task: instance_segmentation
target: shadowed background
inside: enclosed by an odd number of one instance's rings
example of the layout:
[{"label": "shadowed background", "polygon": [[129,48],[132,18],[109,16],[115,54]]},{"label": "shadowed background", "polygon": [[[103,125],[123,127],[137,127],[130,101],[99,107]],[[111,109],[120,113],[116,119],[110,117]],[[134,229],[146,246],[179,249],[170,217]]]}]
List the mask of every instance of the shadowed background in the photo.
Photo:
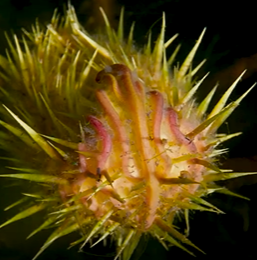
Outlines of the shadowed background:
[{"label": "shadowed background", "polygon": [[[70,0],[76,10],[80,21],[90,33],[95,34],[104,24],[99,11],[99,5],[104,8],[113,26],[117,26],[121,6],[125,6],[125,32],[128,32],[132,22],[136,21],[135,34],[135,42],[139,47],[146,42],[150,26],[155,40],[160,30],[162,11],[166,12],[166,36],[167,40],[176,33],[180,34],[170,49],[174,50],[177,43],[182,43],[182,47],[177,57],[176,63],[180,63],[190,50],[203,29],[207,27],[206,34],[195,59],[195,66],[207,57],[207,62],[198,74],[199,78],[207,72],[212,71],[198,92],[199,100],[206,95],[215,84],[219,81],[219,87],[212,104],[219,99],[221,95],[244,69],[248,70],[229,100],[235,100],[257,80],[257,63],[256,10],[253,1],[238,2],[227,0],[206,1],[200,0],[143,0],[139,1],[123,0]],[[197,259],[228,258],[257,259],[254,236],[257,230],[256,220],[257,216],[256,204],[257,200],[257,177],[246,177],[221,183],[232,190],[250,198],[250,201],[218,194],[211,196],[207,199],[227,214],[219,215],[203,212],[196,212],[191,214],[191,227],[189,239],[207,253],[207,257],[196,251]],[[230,168],[236,171],[257,171],[257,140],[255,136],[257,132],[257,86],[241,104],[221,128],[220,132],[230,133],[244,131],[243,135],[225,143],[225,147],[230,147],[230,152],[221,159],[225,168]],[[0,0],[0,53],[4,56],[7,45],[4,34],[14,32],[20,36],[22,27],[29,30],[37,17],[41,24],[47,25],[51,18],[55,7],[62,13],[67,1],[59,0],[55,1],[47,0]],[[49,231],[43,231],[30,240],[25,240],[26,236],[39,225],[41,220],[39,216],[20,221],[0,230],[0,260],[29,260],[38,250],[49,234]],[[78,235],[73,234],[59,240],[42,254],[38,259],[54,260],[113,259],[114,248],[99,246],[95,249],[85,250],[90,253],[76,253],[77,247],[73,250],[65,250],[69,242]],[[194,259],[178,248],[171,248],[168,252],[157,242],[145,237],[134,259],[171,259],[171,257],[183,257],[183,259]],[[13,210],[6,213],[2,209],[18,199],[20,193],[26,190],[25,186],[20,188],[6,187],[9,182],[0,179],[0,223],[4,222],[14,214]],[[178,224],[183,231],[183,224]]]}]

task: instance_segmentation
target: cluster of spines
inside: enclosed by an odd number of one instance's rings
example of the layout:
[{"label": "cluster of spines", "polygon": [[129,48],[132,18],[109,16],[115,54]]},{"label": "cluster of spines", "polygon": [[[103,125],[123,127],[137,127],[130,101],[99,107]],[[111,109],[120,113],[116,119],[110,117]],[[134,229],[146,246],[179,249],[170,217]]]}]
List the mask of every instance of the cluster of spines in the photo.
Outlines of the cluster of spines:
[{"label": "cluster of spines", "polygon": [[[138,69],[138,60],[130,59],[126,49],[133,49],[133,25],[131,29],[126,47],[122,47],[123,37],[123,12],[122,10],[118,33],[113,33],[106,16],[102,10],[107,28],[107,33],[110,45],[117,41],[121,42],[120,48],[121,58],[114,54],[112,50],[100,45],[82,31],[76,18],[73,8],[69,7],[67,19],[63,24],[64,28],[70,27],[75,43],[82,47],[89,46],[95,50],[82,69],[79,81],[76,74],[78,63],[82,54],[80,50],[74,55],[73,50],[56,30],[59,24],[56,14],[53,18],[52,23],[44,35],[37,25],[31,34],[26,33],[38,48],[39,55],[45,63],[34,63],[34,58],[26,40],[22,38],[25,55],[16,36],[14,36],[15,47],[9,40],[11,55],[7,54],[7,61],[1,58],[1,67],[10,69],[10,73],[7,78],[5,74],[1,72],[1,76],[7,82],[13,80],[18,82],[22,79],[28,96],[36,105],[38,110],[49,114],[55,129],[64,137],[68,136],[73,142],[51,136],[43,135],[32,128],[35,123],[20,101],[14,100],[2,86],[1,91],[10,104],[17,104],[12,108],[20,115],[18,116],[6,106],[2,106],[21,127],[17,127],[0,120],[1,125],[16,136],[28,146],[44,151],[51,159],[58,161],[69,157],[66,152],[67,149],[78,150],[76,133],[66,124],[61,121],[51,107],[51,101],[48,94],[51,90],[47,88],[45,73],[50,71],[48,61],[56,58],[58,74],[55,86],[60,95],[64,97],[70,97],[67,101],[69,114],[65,116],[73,118],[81,114],[81,95],[78,95],[79,91],[73,91],[70,86],[75,86],[75,90],[80,90],[87,79],[91,70],[98,71],[104,67],[97,64],[96,59],[103,63],[107,60],[114,63],[122,62],[132,69]],[[92,226],[91,232],[72,245],[83,242],[81,248],[90,240],[98,234],[103,234],[95,244],[104,239],[115,231],[119,234],[120,223],[113,221],[106,229],[105,225],[116,213],[111,210],[95,222],[91,216],[77,220],[76,215],[81,206],[76,203],[77,197],[75,196],[61,206],[60,210],[51,213],[46,221],[28,237],[30,237],[43,229],[54,225],[59,226],[62,221],[66,222],[53,232],[35,258],[44,250],[57,239],[82,227],[88,225]],[[167,83],[170,79],[170,67],[179,48],[177,48],[170,59],[166,59],[165,49],[169,46],[176,36],[164,43],[165,18],[163,17],[161,33],[152,51],[151,50],[151,37],[143,53],[152,59],[153,67],[150,71],[153,75],[161,70],[161,77],[155,80],[164,84],[158,86],[161,93],[166,93],[170,104],[175,107],[191,102],[194,95],[203,80],[199,81],[193,88],[186,93],[182,93],[175,86],[172,90],[167,89]],[[252,88],[251,88],[237,100],[226,105],[228,98],[238,82],[242,77],[243,73],[225,93],[209,115],[199,126],[185,136],[191,140],[198,134],[202,132],[213,137],[206,146],[214,147],[227,140],[239,134],[239,133],[219,137],[214,135],[219,127],[235,109]],[[233,195],[233,193],[209,183],[215,181],[238,177],[256,173],[237,173],[222,171],[207,161],[197,161],[211,171],[203,177],[202,185],[206,185],[198,195],[189,198],[196,203],[184,205],[186,216],[188,213],[188,209],[220,211],[199,197],[215,191]],[[150,231],[166,248],[167,246],[163,239],[167,242],[175,245],[190,253],[184,246],[177,242],[178,240],[192,246],[196,247],[174,228],[158,217],[154,226]],[[67,185],[67,180],[59,176],[42,174],[38,170],[27,168],[11,168],[19,173],[1,175],[1,177],[8,177],[22,179],[46,184]],[[29,216],[49,207],[49,203],[55,202],[55,198],[45,198],[37,194],[24,194],[25,198],[6,208],[6,210],[22,203],[29,197],[36,199],[36,204],[18,214],[0,226],[3,227],[15,221]],[[142,234],[133,228],[127,228],[125,234],[120,234],[117,239],[118,249],[116,259],[123,253],[124,259],[129,259]],[[197,71],[203,63],[194,70],[188,74],[194,55],[203,37],[204,31],[180,68],[174,72],[174,86],[182,84],[191,85],[190,79]],[[197,117],[203,118],[216,88],[216,86],[197,108]],[[67,74],[67,85],[63,84],[61,68],[68,61],[72,62]],[[30,81],[34,77],[40,79],[43,87],[41,94],[37,88],[34,88]],[[51,53],[51,48],[58,43],[57,47],[63,49],[63,54],[61,59]],[[213,150],[209,157],[216,156],[223,151]],[[10,150],[8,141],[4,146],[4,150]],[[74,202],[73,206],[66,207],[70,202]],[[189,158],[177,158],[177,160],[186,160]],[[97,191],[97,187],[91,194],[93,196]],[[7,118],[7,114],[3,112],[4,117]],[[65,148],[57,147],[54,143]],[[102,185],[109,185],[108,181]],[[83,98],[86,103],[90,101]],[[75,57],[72,61],[71,56]]]}]

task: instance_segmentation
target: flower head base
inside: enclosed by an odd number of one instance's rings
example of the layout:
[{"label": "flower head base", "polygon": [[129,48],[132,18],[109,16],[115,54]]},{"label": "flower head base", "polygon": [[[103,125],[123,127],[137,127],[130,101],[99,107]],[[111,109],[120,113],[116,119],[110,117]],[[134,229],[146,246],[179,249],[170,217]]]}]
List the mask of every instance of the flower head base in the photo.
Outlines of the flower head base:
[{"label": "flower head base", "polygon": [[107,17],[103,14],[106,24],[107,41],[104,36],[96,41],[83,31],[78,22],[73,7],[69,6],[65,19],[60,21],[55,14],[47,30],[40,30],[39,26],[33,27],[32,33],[24,32],[29,40],[22,39],[22,46],[14,35],[15,47],[9,39],[11,54],[7,53],[7,59],[1,58],[1,97],[3,105],[1,109],[1,148],[11,157],[6,157],[10,171],[15,171],[0,176],[34,181],[37,190],[25,195],[27,200],[32,200],[32,205],[0,226],[3,227],[12,222],[29,216],[43,209],[47,210],[45,222],[28,237],[30,237],[43,229],[56,226],[56,229],[42,247],[34,259],[55,240],[78,229],[82,229],[84,236],[70,245],[81,244],[81,250],[88,241],[92,241],[95,245],[110,235],[117,240],[117,258],[129,259],[143,234],[148,232],[166,245],[173,244],[192,254],[180,242],[185,243],[198,249],[183,235],[174,228],[173,221],[178,212],[184,211],[187,220],[188,210],[205,210],[221,213],[218,209],[204,200],[202,196],[217,191],[233,195],[233,193],[215,185],[214,181],[246,175],[255,173],[235,173],[219,169],[215,164],[217,156],[225,151],[216,148],[219,144],[239,134],[217,135],[216,131],[251,89],[237,100],[227,105],[227,100],[243,73],[226,92],[208,116],[204,116],[216,88],[216,86],[198,107],[192,98],[205,77],[197,83],[192,82],[192,78],[202,64],[190,72],[192,60],[203,36],[204,31],[180,68],[170,72],[176,50],[168,61],[165,52],[176,36],[164,43],[165,18],[163,17],[162,30],[152,51],[149,42],[142,52],[137,51],[132,43],[133,26],[127,44],[123,38],[123,11],[121,15],[120,26],[117,34],[111,30]]}]

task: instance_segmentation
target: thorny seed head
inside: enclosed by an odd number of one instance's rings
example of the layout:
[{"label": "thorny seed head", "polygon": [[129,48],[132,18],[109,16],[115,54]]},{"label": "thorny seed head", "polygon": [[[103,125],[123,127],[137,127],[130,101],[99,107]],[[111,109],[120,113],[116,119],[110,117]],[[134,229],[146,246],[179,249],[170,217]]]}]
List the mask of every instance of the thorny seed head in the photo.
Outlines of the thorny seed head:
[{"label": "thorny seed head", "polygon": [[143,234],[147,233],[158,239],[166,247],[172,244],[192,254],[181,242],[196,248],[185,236],[177,231],[173,224],[178,213],[184,212],[187,222],[189,210],[204,210],[220,213],[221,211],[203,199],[204,195],[217,191],[233,195],[233,193],[215,184],[215,181],[256,173],[236,173],[218,168],[216,163],[219,155],[227,150],[217,148],[219,144],[239,134],[222,135],[215,132],[239,104],[251,88],[237,100],[227,104],[229,96],[244,73],[232,84],[209,114],[205,115],[216,88],[216,86],[199,105],[195,103],[194,94],[207,75],[197,83],[192,79],[202,63],[192,71],[192,61],[204,34],[204,30],[186,59],[178,69],[172,63],[178,49],[172,54],[171,59],[166,59],[166,50],[177,35],[165,42],[165,16],[163,15],[161,32],[153,48],[151,48],[151,38],[143,50],[137,50],[133,43],[133,25],[127,41],[123,38],[123,9],[121,13],[120,24],[117,33],[112,30],[105,13],[101,10],[106,23],[106,35],[97,37],[97,41],[86,32],[78,23],[74,8],[70,5],[64,18],[60,18],[55,14],[46,29],[41,29],[38,24],[32,27],[32,32],[24,31],[24,35],[19,41],[14,34],[13,40],[8,38],[10,49],[5,57],[0,58],[1,101],[3,105],[1,109],[1,149],[8,155],[3,158],[10,172],[1,176],[31,181],[35,183],[35,189],[25,194],[25,198],[8,207],[23,203],[30,206],[0,226],[4,226],[43,210],[47,212],[44,223],[28,236],[30,237],[45,228],[57,227],[34,258],[35,259],[51,244],[57,239],[81,228],[83,236],[77,241],[73,242],[71,246],[80,244],[81,250],[87,242],[96,244],[111,235],[117,242],[117,251],[116,258],[129,259]]}]

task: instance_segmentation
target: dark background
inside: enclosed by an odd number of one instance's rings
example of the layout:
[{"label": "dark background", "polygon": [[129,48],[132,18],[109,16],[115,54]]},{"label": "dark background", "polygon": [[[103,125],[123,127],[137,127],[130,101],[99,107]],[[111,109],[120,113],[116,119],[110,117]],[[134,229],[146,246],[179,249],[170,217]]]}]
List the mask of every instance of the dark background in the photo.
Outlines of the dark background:
[{"label": "dark background", "polygon": [[[125,6],[125,29],[127,33],[132,22],[136,20],[135,35],[135,41],[139,47],[146,42],[148,29],[152,26],[153,39],[157,38],[160,28],[162,12],[166,12],[166,35],[167,39],[176,33],[180,33],[176,43],[182,43],[182,47],[175,62],[181,62],[193,45],[203,29],[207,26],[207,31],[195,60],[196,65],[204,58],[209,59],[199,73],[199,77],[211,70],[210,75],[198,92],[199,100],[206,95],[217,81],[220,85],[213,102],[217,101],[224,92],[243,70],[247,68],[247,72],[229,100],[235,100],[257,80],[257,34],[255,1],[249,1],[211,0],[207,1],[199,0],[142,0],[138,1],[124,0],[92,0],[74,1],[70,2],[75,6],[80,21],[90,33],[95,33],[99,27],[103,26],[103,21],[98,10],[98,6],[103,6],[113,26],[117,26],[118,19],[121,6]],[[257,177],[247,177],[221,183],[232,190],[250,198],[250,202],[237,198],[224,196],[219,194],[210,196],[208,200],[224,211],[226,215],[217,215],[213,213],[199,212],[191,213],[191,227],[189,239],[208,254],[206,256],[196,251],[198,259],[230,258],[257,259],[256,243],[257,219],[256,203],[257,199]],[[243,130],[244,134],[226,143],[225,147],[230,147],[230,153],[221,159],[224,164],[224,168],[230,168],[236,171],[257,171],[257,140],[255,136],[257,132],[257,86],[243,101],[233,114],[221,128],[220,132],[231,133]],[[4,55],[7,45],[4,35],[4,31],[21,34],[20,28],[30,29],[36,18],[43,24],[47,25],[56,7],[61,13],[67,1],[33,0],[0,0],[0,52]],[[38,250],[49,234],[47,230],[26,241],[25,237],[40,224],[40,217],[32,219],[20,221],[0,230],[0,260],[30,260]],[[113,248],[99,246],[85,254],[76,252],[77,248],[73,250],[65,250],[70,240],[75,238],[77,234],[73,234],[57,241],[37,259],[42,260],[52,260],[113,259]],[[142,253],[141,259],[171,259],[176,256],[185,259],[194,259],[176,247],[167,251],[158,243],[146,237],[142,242],[141,249],[135,259]],[[4,181],[1,180],[0,203],[0,217],[1,223],[12,216],[13,212],[3,213],[2,209],[17,199],[22,190],[12,189],[12,193],[4,187]]]}]

